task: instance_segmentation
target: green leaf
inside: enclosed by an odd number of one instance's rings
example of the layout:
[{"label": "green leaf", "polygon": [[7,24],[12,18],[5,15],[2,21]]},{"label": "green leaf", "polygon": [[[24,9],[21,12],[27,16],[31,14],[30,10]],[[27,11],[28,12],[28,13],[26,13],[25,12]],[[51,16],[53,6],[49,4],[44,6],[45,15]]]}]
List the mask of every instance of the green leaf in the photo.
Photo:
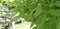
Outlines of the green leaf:
[{"label": "green leaf", "polygon": [[49,20],[44,23],[44,29],[57,29],[55,24],[56,22],[56,18],[55,17],[51,17]]},{"label": "green leaf", "polygon": [[60,29],[60,17],[57,17],[56,21],[55,25],[56,24],[57,29]]},{"label": "green leaf", "polygon": [[42,29],[40,28],[42,24],[43,24],[47,21],[47,17],[46,14],[42,14],[44,15],[40,15],[37,19],[36,24],[37,24],[37,28],[35,29]]},{"label": "green leaf", "polygon": [[42,8],[42,7],[43,6],[39,5],[35,8],[36,12],[36,15],[39,16],[41,12]]},{"label": "green leaf", "polygon": [[51,9],[47,12],[51,15],[58,16],[60,16],[60,10],[59,9],[53,10],[55,9]]},{"label": "green leaf", "polygon": [[55,4],[56,6],[60,7],[60,1],[56,1]]}]

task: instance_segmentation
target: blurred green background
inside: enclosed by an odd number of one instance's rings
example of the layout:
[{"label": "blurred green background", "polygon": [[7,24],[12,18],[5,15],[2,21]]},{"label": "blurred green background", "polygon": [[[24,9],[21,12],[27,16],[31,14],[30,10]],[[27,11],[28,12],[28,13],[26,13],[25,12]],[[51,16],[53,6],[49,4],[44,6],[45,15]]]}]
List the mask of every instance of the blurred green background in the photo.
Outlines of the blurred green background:
[{"label": "blurred green background", "polygon": [[[31,26],[34,24],[38,25],[34,28],[32,29],[60,29],[60,0],[0,0],[0,10],[2,10],[2,8],[7,7],[9,7],[10,11],[14,11],[12,12],[18,13],[19,11],[19,16],[13,17],[15,18],[11,21],[16,21],[17,19],[21,17],[25,18],[26,21],[31,22],[32,22]],[[3,5],[3,6],[2,7],[2,5]]]}]

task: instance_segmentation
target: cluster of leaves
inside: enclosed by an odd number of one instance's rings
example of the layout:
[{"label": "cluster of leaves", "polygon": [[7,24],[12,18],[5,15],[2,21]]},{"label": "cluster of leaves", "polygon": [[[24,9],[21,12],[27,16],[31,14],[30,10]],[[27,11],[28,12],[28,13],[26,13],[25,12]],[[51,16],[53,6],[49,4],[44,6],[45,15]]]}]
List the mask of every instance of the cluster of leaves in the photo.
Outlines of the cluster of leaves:
[{"label": "cluster of leaves", "polygon": [[[25,18],[27,21],[31,21],[33,26],[34,23],[38,26],[33,29],[60,29],[60,20],[59,22],[60,16],[60,0],[16,0],[12,2],[8,2],[7,6],[12,10],[10,11],[17,12],[15,13],[19,12],[20,13],[19,17],[18,15],[16,19],[15,17],[15,20],[21,17]],[[36,13],[36,18],[34,19],[35,16],[32,15],[35,13]]]}]

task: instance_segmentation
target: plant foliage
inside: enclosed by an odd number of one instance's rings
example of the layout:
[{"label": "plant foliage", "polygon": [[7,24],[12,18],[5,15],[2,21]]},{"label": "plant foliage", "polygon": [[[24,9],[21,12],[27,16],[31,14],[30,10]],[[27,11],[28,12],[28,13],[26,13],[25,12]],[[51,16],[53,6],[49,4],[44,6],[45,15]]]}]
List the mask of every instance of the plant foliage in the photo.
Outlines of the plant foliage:
[{"label": "plant foliage", "polygon": [[[19,12],[20,13],[19,16],[18,15],[16,19],[15,17],[13,21],[17,21],[15,20],[19,18],[19,17],[23,17],[24,18],[28,21],[31,21],[33,26],[34,22],[37,26],[34,28],[32,29],[60,29],[60,0],[15,0],[12,2],[6,0],[6,1],[4,1],[0,0],[0,2],[4,4],[4,6],[8,6],[9,7],[11,11],[18,13]],[[36,18],[34,18],[35,16],[33,16],[34,14],[35,12],[36,14],[35,13],[36,16]],[[4,3],[5,2],[7,3],[7,5]]]}]

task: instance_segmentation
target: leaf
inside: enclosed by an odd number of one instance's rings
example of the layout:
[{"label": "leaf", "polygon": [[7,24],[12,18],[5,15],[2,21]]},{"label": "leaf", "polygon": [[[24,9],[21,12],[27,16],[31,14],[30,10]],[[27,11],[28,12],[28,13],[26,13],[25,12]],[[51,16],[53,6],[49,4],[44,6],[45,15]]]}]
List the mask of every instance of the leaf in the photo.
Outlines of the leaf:
[{"label": "leaf", "polygon": [[43,24],[47,21],[47,17],[46,14],[42,14],[44,15],[40,15],[37,19],[36,24],[37,24],[37,28],[35,29],[42,29],[40,28],[42,24]]},{"label": "leaf", "polygon": [[53,10],[55,9],[51,9],[47,12],[51,15],[58,16],[60,16],[60,10],[59,9]]},{"label": "leaf", "polygon": [[56,1],[55,4],[56,6],[60,7],[60,1]]},{"label": "leaf", "polygon": [[56,18],[55,17],[51,17],[49,20],[44,23],[44,29],[57,29],[55,24],[56,22]]},{"label": "leaf", "polygon": [[56,24],[57,29],[60,29],[60,17],[57,17],[56,21],[55,25]]},{"label": "leaf", "polygon": [[43,6],[39,5],[35,8],[36,12],[36,15],[39,16],[41,12],[42,8],[42,7]]}]

